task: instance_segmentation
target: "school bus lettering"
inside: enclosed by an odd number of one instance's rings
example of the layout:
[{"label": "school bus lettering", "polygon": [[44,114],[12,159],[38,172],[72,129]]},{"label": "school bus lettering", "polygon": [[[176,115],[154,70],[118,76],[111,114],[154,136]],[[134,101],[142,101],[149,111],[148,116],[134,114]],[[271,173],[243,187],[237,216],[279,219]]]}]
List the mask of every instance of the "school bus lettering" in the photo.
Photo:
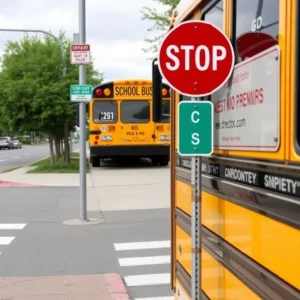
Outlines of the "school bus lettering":
[{"label": "school bus lettering", "polygon": [[257,175],[255,172],[245,171],[239,169],[227,167],[225,169],[225,177],[231,179],[237,180],[238,181],[247,183],[251,184],[255,184],[255,183],[257,179]]},{"label": "school bus lettering", "polygon": [[201,169],[202,171],[203,172],[207,174],[211,174],[217,176],[219,176],[219,167],[218,165],[208,164],[202,163]]},{"label": "school bus lettering", "polygon": [[142,95],[140,94],[137,86],[128,86],[124,87],[116,87],[115,90],[115,96],[138,96]]},{"label": "school bus lettering", "polygon": [[152,96],[152,87],[142,87],[142,95],[145,96]]},{"label": "school bus lettering", "polygon": [[265,175],[264,178],[264,184],[266,188],[271,188],[279,191],[288,193],[300,196],[300,181],[298,180],[293,180],[293,179],[276,176],[269,175]]}]

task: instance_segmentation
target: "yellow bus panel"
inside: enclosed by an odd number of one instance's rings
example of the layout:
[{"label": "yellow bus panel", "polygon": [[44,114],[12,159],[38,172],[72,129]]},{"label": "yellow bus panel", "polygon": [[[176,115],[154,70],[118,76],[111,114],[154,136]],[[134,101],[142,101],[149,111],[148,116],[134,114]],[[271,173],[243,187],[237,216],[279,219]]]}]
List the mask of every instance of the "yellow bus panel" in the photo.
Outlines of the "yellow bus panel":
[{"label": "yellow bus panel", "polygon": [[189,215],[191,215],[192,211],[191,201],[192,199],[192,189],[191,185],[183,182],[179,180],[176,180],[175,185],[176,186],[175,191],[176,206]]},{"label": "yellow bus panel", "polygon": [[176,228],[176,258],[184,268],[189,275],[191,276],[192,272],[191,267],[191,238],[181,227],[177,225]]},{"label": "yellow bus panel", "polygon": [[[235,204],[218,197],[219,207],[223,206],[218,215],[215,224],[205,217],[202,222],[205,226],[220,236],[239,250],[247,255],[286,281],[299,289],[300,287],[300,275],[299,277],[300,263],[299,257],[300,249],[300,231],[294,228]],[[211,205],[217,198],[205,192],[203,194],[203,215],[216,215],[216,205]]]}]

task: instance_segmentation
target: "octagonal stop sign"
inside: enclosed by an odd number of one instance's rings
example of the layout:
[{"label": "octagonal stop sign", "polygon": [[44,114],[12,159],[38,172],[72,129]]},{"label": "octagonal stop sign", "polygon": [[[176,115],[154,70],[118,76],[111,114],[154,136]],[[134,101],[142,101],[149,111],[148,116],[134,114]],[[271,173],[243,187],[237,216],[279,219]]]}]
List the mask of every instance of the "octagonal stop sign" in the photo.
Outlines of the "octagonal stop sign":
[{"label": "octagonal stop sign", "polygon": [[182,94],[193,97],[199,97],[209,95],[219,89],[229,78],[232,72],[234,65],[234,52],[230,41],[225,34],[212,23],[201,21],[187,21],[182,23],[170,31],[163,40],[159,50],[158,59],[158,64],[161,74],[168,82],[173,89]]}]

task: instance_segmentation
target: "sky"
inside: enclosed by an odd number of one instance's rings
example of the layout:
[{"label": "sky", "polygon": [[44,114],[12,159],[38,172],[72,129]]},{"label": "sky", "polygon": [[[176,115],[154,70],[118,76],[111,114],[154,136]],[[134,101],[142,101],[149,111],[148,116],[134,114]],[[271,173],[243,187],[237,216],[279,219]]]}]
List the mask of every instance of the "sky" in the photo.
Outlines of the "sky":
[{"label": "sky", "polygon": [[[151,79],[151,61],[147,60],[148,54],[143,52],[142,48],[146,46],[143,38],[152,36],[146,30],[153,24],[148,21],[141,20],[142,15],[140,11],[143,6],[154,7],[158,5],[152,0],[86,0],[86,42],[91,45],[91,50],[95,67],[99,72],[104,73],[104,80],[107,81],[119,79],[140,78]],[[68,38],[73,39],[73,33],[77,33],[79,29],[79,0],[7,0],[3,0],[0,12],[0,29],[36,29],[50,31],[58,37],[60,29],[65,31]],[[19,40],[25,35],[22,33],[1,31],[0,38],[0,56],[2,55],[4,47],[8,40],[15,41]]]}]

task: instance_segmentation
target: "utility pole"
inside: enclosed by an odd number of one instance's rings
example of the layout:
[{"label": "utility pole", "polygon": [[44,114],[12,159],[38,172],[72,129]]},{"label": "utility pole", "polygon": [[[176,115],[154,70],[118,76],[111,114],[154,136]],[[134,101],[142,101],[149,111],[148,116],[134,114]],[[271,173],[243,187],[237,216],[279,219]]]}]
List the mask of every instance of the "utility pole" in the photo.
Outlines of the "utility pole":
[{"label": "utility pole", "polygon": [[[80,221],[87,221],[87,209],[86,200],[87,196],[86,185],[86,103],[81,101],[80,105],[80,114],[79,118],[80,130]],[[79,40],[80,44],[86,44],[86,5],[85,0],[79,0]],[[82,64],[79,67],[79,85],[83,85],[86,84],[86,65]]]}]

